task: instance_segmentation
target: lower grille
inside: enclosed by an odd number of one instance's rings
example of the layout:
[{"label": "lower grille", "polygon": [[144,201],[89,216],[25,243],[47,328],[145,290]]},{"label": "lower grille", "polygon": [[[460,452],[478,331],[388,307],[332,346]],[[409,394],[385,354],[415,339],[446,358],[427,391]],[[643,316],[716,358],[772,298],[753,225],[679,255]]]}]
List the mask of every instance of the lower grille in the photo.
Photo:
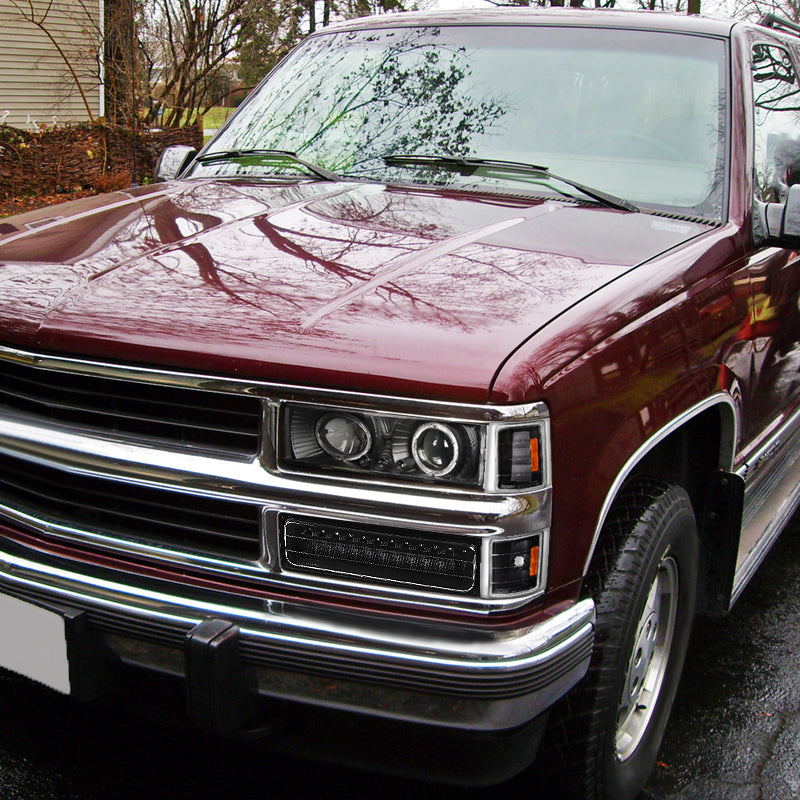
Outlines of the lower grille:
[{"label": "lower grille", "polygon": [[0,454],[0,504],[46,522],[124,539],[224,557],[251,560],[260,559],[260,506],[231,500],[192,495],[164,489],[134,485],[120,481],[70,473],[59,469]]}]

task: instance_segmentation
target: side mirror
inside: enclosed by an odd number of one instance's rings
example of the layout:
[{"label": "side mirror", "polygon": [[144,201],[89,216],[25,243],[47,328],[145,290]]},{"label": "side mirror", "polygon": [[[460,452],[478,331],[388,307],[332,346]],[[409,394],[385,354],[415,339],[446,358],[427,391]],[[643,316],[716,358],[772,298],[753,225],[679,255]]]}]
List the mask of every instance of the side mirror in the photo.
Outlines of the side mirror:
[{"label": "side mirror", "polygon": [[167,147],[162,151],[155,169],[154,177],[156,181],[164,181],[171,180],[178,177],[184,169],[197,153],[196,149],[183,145],[172,145]]},{"label": "side mirror", "polygon": [[795,249],[800,249],[800,184],[796,184],[789,187],[785,203],[773,203],[759,204],[756,210],[757,218],[758,238],[765,243]]}]

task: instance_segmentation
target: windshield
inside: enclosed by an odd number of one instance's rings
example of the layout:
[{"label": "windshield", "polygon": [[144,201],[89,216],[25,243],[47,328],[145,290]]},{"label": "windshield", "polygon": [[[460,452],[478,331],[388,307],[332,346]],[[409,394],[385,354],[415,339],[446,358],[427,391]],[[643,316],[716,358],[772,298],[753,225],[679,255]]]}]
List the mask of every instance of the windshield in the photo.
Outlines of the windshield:
[{"label": "windshield", "polygon": [[[638,204],[714,218],[722,217],[725,136],[725,46],[723,40],[671,33],[570,27],[450,26],[340,32],[310,37],[261,85],[206,152],[285,150],[338,175],[371,181],[434,184],[455,188],[581,197],[580,193],[541,175],[478,169],[471,174],[434,164],[385,162],[387,156],[402,154],[469,157],[543,165],[553,172]],[[194,175],[252,176],[303,171],[296,162],[240,157],[194,164]]]}]

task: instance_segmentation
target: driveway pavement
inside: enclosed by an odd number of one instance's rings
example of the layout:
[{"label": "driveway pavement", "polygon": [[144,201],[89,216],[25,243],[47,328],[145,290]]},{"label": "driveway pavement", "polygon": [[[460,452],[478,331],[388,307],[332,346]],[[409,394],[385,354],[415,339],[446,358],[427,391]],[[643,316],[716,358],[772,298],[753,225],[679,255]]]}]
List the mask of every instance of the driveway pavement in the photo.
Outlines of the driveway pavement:
[{"label": "driveway pavement", "polygon": [[728,617],[716,621],[698,620],[686,669],[657,766],[642,800],[797,800],[800,796],[800,516],[796,516]]}]

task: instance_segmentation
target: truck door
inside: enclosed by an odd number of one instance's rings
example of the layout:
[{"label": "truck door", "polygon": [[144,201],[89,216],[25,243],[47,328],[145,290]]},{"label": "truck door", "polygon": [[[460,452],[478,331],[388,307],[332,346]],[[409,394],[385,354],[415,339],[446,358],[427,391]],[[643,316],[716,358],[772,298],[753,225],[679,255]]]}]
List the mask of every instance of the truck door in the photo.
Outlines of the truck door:
[{"label": "truck door", "polygon": [[[775,247],[762,247],[751,260],[752,296],[747,335],[752,344],[752,366],[751,397],[746,399],[744,441],[752,440],[761,431],[774,430],[784,418],[796,408],[800,394],[800,258],[797,252]],[[789,185],[800,181],[800,170],[795,171],[795,165],[800,165],[800,87],[794,62],[788,49],[773,42],[755,42],[752,47],[751,56],[753,91],[754,154],[754,190],[758,199],[765,201],[784,201]]]}]

